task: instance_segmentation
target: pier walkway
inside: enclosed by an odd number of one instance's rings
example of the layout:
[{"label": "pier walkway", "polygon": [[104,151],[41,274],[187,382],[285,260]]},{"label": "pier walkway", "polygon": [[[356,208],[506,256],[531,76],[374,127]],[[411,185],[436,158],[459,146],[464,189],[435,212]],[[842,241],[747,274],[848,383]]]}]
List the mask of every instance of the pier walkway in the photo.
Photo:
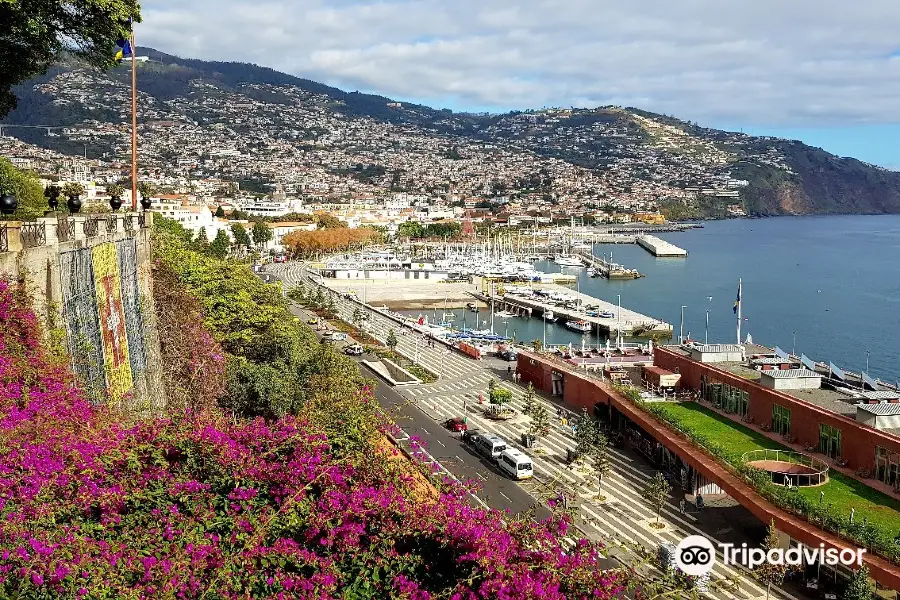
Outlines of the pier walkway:
[{"label": "pier walkway", "polygon": [[[502,295],[496,294],[493,299],[495,310],[510,309],[514,312],[525,311],[542,316],[547,311],[552,311],[557,320],[583,320],[591,324],[594,330],[598,329],[608,335],[616,334],[620,332],[624,335],[639,335],[653,333],[671,333],[673,329],[672,325],[661,320],[653,318],[617,305],[613,303],[581,293],[559,285],[542,285],[534,284],[533,288],[567,295],[580,301],[580,306],[591,305],[599,306],[598,312],[610,312],[614,314],[614,318],[591,317],[581,312],[551,304],[548,299],[539,300],[531,296],[526,296],[508,292]],[[472,296],[488,304],[491,302],[491,296],[480,292],[470,292]]]},{"label": "pier walkway", "polygon": [[636,279],[645,276],[634,269],[629,269],[619,264],[610,262],[602,258],[595,256],[587,251],[577,251],[577,255],[585,261],[589,267],[592,267],[601,273],[602,276],[608,279]]}]

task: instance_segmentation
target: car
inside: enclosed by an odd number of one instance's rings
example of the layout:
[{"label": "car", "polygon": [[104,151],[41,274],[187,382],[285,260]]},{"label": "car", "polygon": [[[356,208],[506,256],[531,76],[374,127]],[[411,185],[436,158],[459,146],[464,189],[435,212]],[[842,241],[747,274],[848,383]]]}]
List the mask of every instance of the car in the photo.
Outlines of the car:
[{"label": "car", "polygon": [[351,356],[359,356],[363,354],[364,350],[360,344],[355,343],[347,346],[343,349],[344,353]]},{"label": "car", "polygon": [[468,428],[464,418],[460,417],[453,417],[446,420],[444,426],[451,431],[456,432],[464,432],[468,430]]},{"label": "car", "polygon": [[284,263],[287,261],[287,257],[283,255],[278,255],[273,258],[273,262],[276,263]]},{"label": "car", "polygon": [[502,350],[497,353],[498,358],[508,361],[517,361],[517,353],[514,349],[508,348]]},{"label": "car", "polygon": [[315,325],[318,324],[318,319],[314,317],[311,317],[307,322],[307,324],[311,325]]}]

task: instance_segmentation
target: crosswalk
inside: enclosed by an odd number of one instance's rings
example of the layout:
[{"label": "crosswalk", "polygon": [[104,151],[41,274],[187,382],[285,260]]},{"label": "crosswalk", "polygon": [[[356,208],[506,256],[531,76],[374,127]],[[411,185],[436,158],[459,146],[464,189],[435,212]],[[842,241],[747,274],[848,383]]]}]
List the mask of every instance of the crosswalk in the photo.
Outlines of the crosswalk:
[{"label": "crosswalk", "polygon": [[[532,456],[536,481],[522,484],[528,490],[549,484],[576,494],[579,499],[579,526],[605,540],[619,539],[654,550],[663,542],[677,543],[688,535],[703,535],[715,542],[715,536],[701,530],[695,514],[682,514],[676,505],[668,504],[661,510],[660,519],[666,526],[661,531],[650,527],[656,516],[643,497],[642,490],[655,471],[644,463],[611,446],[608,454],[612,467],[598,491],[596,476],[589,467],[566,464],[567,451],[576,447],[571,427],[555,423],[550,433],[540,438],[536,448],[526,450]],[[400,334],[401,325],[377,311],[366,309],[368,313],[366,332],[381,340],[386,340],[389,331],[394,330],[398,341],[397,350],[439,376],[438,381],[432,384],[405,387],[402,393],[438,422],[451,417],[467,416],[469,427],[499,435],[510,445],[525,450],[519,442],[530,426],[530,418],[523,415],[525,388],[508,380],[498,381],[499,385],[510,391],[512,398],[509,405],[517,415],[508,421],[489,420],[482,412],[487,408],[488,381],[498,378],[477,361],[451,351],[441,343],[430,349],[418,333]],[[717,563],[712,574],[723,581],[739,578],[737,589],[710,591],[706,596],[717,599],[752,600],[766,598],[766,590],[755,581],[749,572]],[[298,283],[302,277],[300,267],[292,262],[270,270],[290,285]],[[357,303],[342,298],[334,302],[341,318],[349,322],[355,310],[365,310]],[[555,415],[558,406],[537,395],[536,400],[544,405],[550,415]],[[769,597],[793,599],[792,595],[773,589]],[[601,501],[594,500],[599,493],[606,498]],[[479,393],[484,397],[484,404],[479,404]]]}]

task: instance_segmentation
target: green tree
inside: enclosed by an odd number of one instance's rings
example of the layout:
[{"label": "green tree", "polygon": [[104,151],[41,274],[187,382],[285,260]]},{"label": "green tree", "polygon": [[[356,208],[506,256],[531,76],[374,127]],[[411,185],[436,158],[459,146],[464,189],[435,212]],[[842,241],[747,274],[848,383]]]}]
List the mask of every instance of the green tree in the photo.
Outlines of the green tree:
[{"label": "green tree", "polygon": [[653,509],[656,514],[656,523],[659,523],[661,510],[666,503],[671,492],[671,487],[663,474],[658,471],[647,483],[643,490],[642,495],[646,500],[649,506]]},{"label": "green tree", "polygon": [[398,228],[398,237],[420,238],[424,236],[424,230],[421,224],[415,221],[408,221],[401,224]]},{"label": "green tree", "polygon": [[608,474],[611,469],[611,464],[608,454],[608,441],[604,435],[598,434],[590,452],[592,466],[598,479],[598,497],[600,497],[600,493],[602,486],[603,477]]},{"label": "green tree", "polygon": [[136,0],[85,0],[77,3],[61,0],[4,0],[0,5],[0,20],[4,32],[0,39],[0,107],[0,118],[16,107],[16,99],[12,91],[13,87],[37,75],[45,73],[48,67],[64,54],[72,54],[96,67],[109,68],[115,64],[113,48],[117,40],[131,34],[128,21],[141,22],[140,7]]},{"label": "green tree", "polygon": [[334,317],[337,313],[337,308],[334,299],[334,295],[329,295],[326,307],[326,309],[330,316]]},{"label": "green tree", "polygon": [[536,437],[542,437],[548,435],[551,429],[551,425],[548,412],[543,403],[539,403],[534,406],[531,412],[532,421],[528,432]]},{"label": "green tree", "polygon": [[853,572],[850,578],[847,588],[844,593],[843,600],[871,600],[873,595],[873,588],[869,581],[869,572],[866,566],[862,565],[859,569]]},{"label": "green tree", "polygon": [[530,381],[523,395],[523,414],[528,415],[532,413],[535,408],[536,404],[536,397],[533,384]]},{"label": "green tree", "polygon": [[393,355],[398,344],[398,341],[393,329],[389,330],[385,343]]},{"label": "green tree", "polygon": [[335,216],[329,213],[319,213],[315,215],[315,219],[318,229],[337,229],[346,228],[346,224]]},{"label": "green tree", "polygon": [[217,218],[225,218],[225,213],[223,208],[222,205],[218,205],[216,209],[214,216]]},{"label": "green tree", "polygon": [[[769,598],[770,590],[773,585],[777,587],[783,583],[787,570],[787,566],[783,564],[776,564],[766,561],[755,568],[752,572],[753,577],[766,587],[766,598]],[[766,552],[775,549],[779,547],[779,536],[773,520],[769,524],[767,535],[762,545],[762,549]]]},{"label": "green tree", "polygon": [[322,288],[317,286],[315,295],[313,297],[313,306],[316,308],[322,308],[325,304],[325,296],[323,292]]},{"label": "green tree", "polygon": [[596,430],[587,412],[587,408],[582,408],[582,413],[574,434],[576,447],[574,451],[577,459],[587,455],[596,441]]},{"label": "green tree", "polygon": [[200,227],[193,241],[193,245],[195,249],[201,250],[205,250],[208,246],[209,242],[207,234],[205,227]]},{"label": "green tree", "polygon": [[239,246],[245,248],[249,247],[252,243],[250,237],[242,223],[232,223],[230,227],[235,243]]},{"label": "green tree", "polygon": [[539,339],[535,339],[531,341],[532,348],[533,347],[535,352],[540,352],[542,349],[542,341]]},{"label": "green tree", "polygon": [[[0,219],[29,221],[43,216],[48,207],[43,195],[43,190],[37,177],[31,174],[16,169],[9,160],[0,157],[0,194],[12,194],[18,201],[18,209],[11,215],[0,215]],[[0,40],[0,48],[4,42]],[[0,14],[2,14],[2,8],[0,8]]]},{"label": "green tree", "polygon": [[504,405],[508,403],[512,398],[512,393],[507,389],[499,385],[497,381],[492,378],[488,383],[489,399],[490,404],[499,411],[502,412]]},{"label": "green tree", "polygon": [[266,223],[260,220],[254,222],[251,233],[252,240],[257,246],[261,246],[272,239],[273,233]]},{"label": "green tree", "polygon": [[356,305],[352,314],[351,319],[352,323],[358,328],[362,320],[362,314],[360,308]]},{"label": "green tree", "polygon": [[287,292],[287,297],[291,300],[301,305],[305,305],[307,301],[306,293],[306,289],[303,284],[299,284]]},{"label": "green tree", "polygon": [[214,239],[209,245],[209,254],[214,257],[219,259],[223,259],[228,255],[228,251],[231,244],[229,237],[223,229],[220,229]]}]

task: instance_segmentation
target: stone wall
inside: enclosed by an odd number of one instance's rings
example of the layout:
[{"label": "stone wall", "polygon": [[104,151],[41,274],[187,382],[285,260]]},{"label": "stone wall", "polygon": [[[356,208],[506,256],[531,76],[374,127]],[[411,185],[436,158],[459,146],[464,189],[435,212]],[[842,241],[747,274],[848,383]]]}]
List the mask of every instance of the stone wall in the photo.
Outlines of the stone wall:
[{"label": "stone wall", "polygon": [[94,402],[108,402],[118,405],[131,414],[142,415],[163,410],[166,403],[161,374],[161,361],[153,300],[150,255],[150,230],[152,215],[127,214],[78,216],[55,215],[43,218],[34,223],[2,222],[4,244],[0,251],[0,274],[8,275],[26,284],[33,298],[35,311],[43,320],[48,331],[63,330],[74,370]]}]

